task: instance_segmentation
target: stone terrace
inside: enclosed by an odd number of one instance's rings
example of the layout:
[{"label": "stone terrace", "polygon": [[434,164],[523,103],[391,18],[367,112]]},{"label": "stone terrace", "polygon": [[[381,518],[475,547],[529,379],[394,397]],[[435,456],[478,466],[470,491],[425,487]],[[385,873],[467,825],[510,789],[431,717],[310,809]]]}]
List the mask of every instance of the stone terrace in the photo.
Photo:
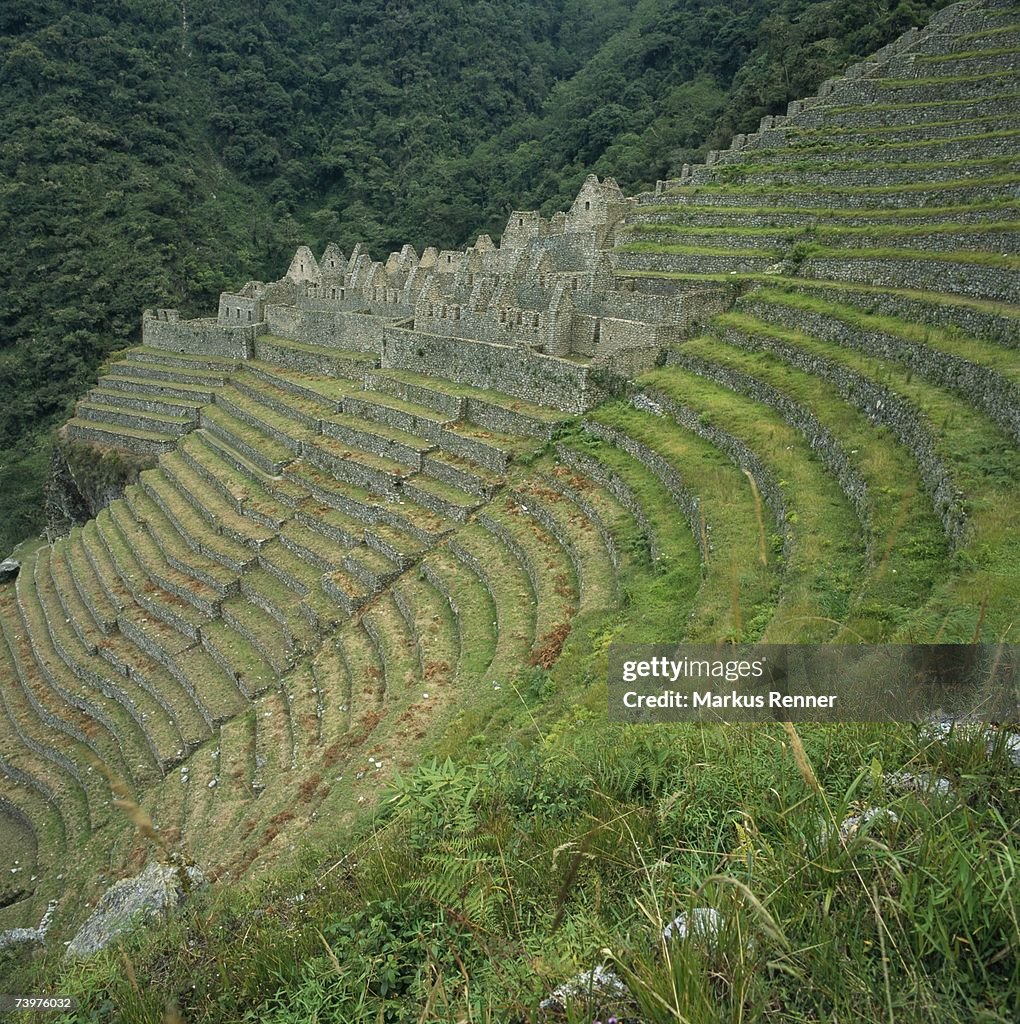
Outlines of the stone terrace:
[{"label": "stone terrace", "polygon": [[[237,876],[285,854],[287,831],[373,799],[379,781],[460,705],[487,713],[521,669],[553,666],[567,637],[623,607],[638,575],[667,587],[679,639],[904,640],[999,638],[1015,614],[1009,591],[1020,556],[1014,523],[1020,488],[1020,361],[1018,357],[1016,8],[978,0],[956,4],[721,153],[643,196],[625,198],[613,181],[589,178],[569,212],[550,218],[514,211],[498,248],[484,235],[464,252],[402,251],[379,263],[363,252],[298,250],[285,278],[223,295],[216,319],[182,322],[173,310],[146,314],[141,345],[112,365],[66,427],[69,437],[159,457],[119,502],[26,560],[17,583],[0,594],[0,827],[10,856],[31,867],[0,919],[4,927],[37,922],[49,897],[62,896],[55,925],[73,921],[101,883],[68,893],[60,877],[72,854],[94,877],[135,867],[146,852],[112,802],[105,771],[123,780],[168,843],[192,852],[213,875]],[[607,400],[623,379],[627,397]]]}]

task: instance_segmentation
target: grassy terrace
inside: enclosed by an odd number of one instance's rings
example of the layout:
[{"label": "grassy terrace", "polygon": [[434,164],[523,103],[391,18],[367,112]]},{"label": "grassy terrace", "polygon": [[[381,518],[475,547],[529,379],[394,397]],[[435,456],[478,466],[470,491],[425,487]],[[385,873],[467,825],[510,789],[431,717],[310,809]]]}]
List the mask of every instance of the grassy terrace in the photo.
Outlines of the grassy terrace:
[{"label": "grassy terrace", "polygon": [[[760,521],[753,493],[742,473],[715,447],[651,415],[616,403],[599,408],[592,416],[593,421],[619,430],[664,458],[679,473],[686,489],[700,501],[700,521],[691,524],[708,546],[703,582],[694,612],[684,632],[689,640],[724,637],[743,640],[758,638],[772,614],[780,583],[781,570],[774,561],[763,566],[759,559],[761,529],[769,536],[776,530],[765,510]],[[671,516],[680,517],[682,512],[674,507]]]},{"label": "grassy terrace", "polygon": [[[859,637],[874,643],[892,635],[908,614],[948,572],[948,549],[911,459],[882,432],[877,432],[864,416],[845,404],[830,386],[763,353],[745,351],[722,344],[718,337],[706,337],[686,344],[682,353],[702,358],[708,364],[736,370],[770,385],[814,414],[852,458],[854,468],[866,484],[870,529],[864,538],[869,555],[869,573],[858,583],[855,599],[838,632],[845,637]],[[898,537],[910,537],[909,543],[897,543]]]},{"label": "grassy terrace", "polygon": [[526,660],[535,638],[536,613],[532,588],[524,568],[512,553],[501,545],[493,545],[491,537],[482,527],[472,524],[459,531],[450,543],[449,552],[462,563],[466,572],[478,575],[491,597],[495,609],[493,627],[497,641],[486,674],[496,678],[513,673]]},{"label": "grassy terrace", "polygon": [[773,227],[741,227],[740,220],[750,212],[745,210],[732,213],[736,224],[721,226],[692,226],[688,224],[656,221],[633,224],[628,230],[637,234],[662,235],[668,238],[672,234],[682,234],[689,237],[710,239],[717,236],[735,236],[747,238],[750,243],[757,238],[771,238],[780,236],[791,242],[802,240],[815,242],[820,245],[827,241],[860,238],[909,239],[936,235],[950,246],[958,236],[972,235],[987,243],[989,248],[1001,249],[1004,245],[1017,247],[1016,235],[1020,228],[1020,221],[997,220],[971,224],[929,222],[921,225],[882,224],[874,226],[841,226],[811,225],[784,229]]},{"label": "grassy terrace", "polygon": [[[929,610],[915,616],[915,625],[906,627],[907,635],[924,635],[943,628],[943,635],[968,640],[975,629],[981,607],[986,607],[981,635],[996,637],[1007,627],[1018,596],[1016,577],[1012,575],[1020,560],[1020,541],[1010,527],[1020,479],[1020,454],[996,426],[973,408],[962,408],[957,396],[912,378],[896,365],[820,342],[802,333],[782,330],[737,314],[727,314],[717,320],[719,326],[753,338],[773,339],[798,350],[819,356],[888,385],[917,409],[936,427],[935,447],[966,497],[975,542],[965,571],[961,565],[951,579],[937,587]],[[947,616],[951,603],[958,611],[954,621],[932,620],[941,609]],[[961,637],[969,622],[971,631]]]},{"label": "grassy terrace", "polygon": [[[37,876],[25,907],[0,907],[0,923],[36,924],[68,856],[89,881],[60,905],[70,925],[112,878],[135,872],[153,851],[110,801],[109,784],[89,766],[95,751],[128,780],[170,846],[195,859],[217,883],[170,921],[77,968],[58,963],[61,951],[14,960],[11,990],[76,994],[95,1020],[172,1021],[524,1024],[553,986],[600,959],[628,980],[633,1001],[566,1009],[565,1024],[617,1018],[642,1024],[885,1020],[937,1024],[1018,1019],[1016,785],[1003,746],[959,733],[930,743],[909,726],[825,725],[626,728],[606,721],[604,663],[609,644],[672,641],[964,641],[1009,637],[1020,600],[1020,452],[993,400],[1020,385],[1020,304],[939,293],[940,286],[1009,297],[1019,262],[1015,160],[1015,74],[943,74],[1019,53],[1016,24],[964,34],[950,55],[919,59],[926,77],[866,79],[855,85],[878,104],[812,105],[764,144],[702,173],[712,181],[635,205],[619,253],[621,286],[662,296],[725,281],[736,304],[609,401],[579,419],[475,388],[376,366],[374,356],[260,336],[254,363],[137,349],[115,364],[69,428],[173,446],[127,495],[66,540],[23,559],[22,577],[0,599],[0,854],[21,858]],[[659,943],[665,921],[695,904],[717,907],[726,919],[716,945]],[[932,441],[878,424],[891,407],[857,408],[862,381],[881,385],[894,413],[913,413]],[[947,504],[965,510],[969,532],[954,546],[932,502],[944,467]],[[949,796],[895,790],[890,774],[902,770],[948,780]],[[837,268],[901,281],[893,288],[787,276]],[[896,810],[843,840],[834,837],[843,816],[874,805]],[[78,677],[86,669],[136,702],[144,730],[120,700]],[[131,431],[141,422],[187,425],[200,406],[201,425],[189,433]],[[15,830],[6,801],[32,815],[37,835]],[[826,172],[860,175],[847,187],[816,186]],[[789,186],[734,180],[761,174],[790,175]],[[979,374],[949,389],[960,363]]]},{"label": "grassy terrace", "polygon": [[456,667],[456,678],[461,685],[478,685],[492,661],[496,650],[497,609],[476,573],[445,549],[429,552],[422,561],[422,572],[425,580],[441,593],[450,608],[458,639],[459,655]]},{"label": "grassy terrace", "polygon": [[869,313],[858,306],[829,301],[820,295],[793,290],[758,288],[747,298],[757,305],[773,306],[778,310],[801,311],[831,318],[861,331],[887,335],[919,346],[963,359],[995,372],[1006,382],[1020,385],[1020,368],[1014,351],[954,329],[940,329],[892,316]]},{"label": "grassy terrace", "polygon": [[886,194],[897,197],[915,194],[921,196],[965,189],[969,191],[987,188],[999,189],[1004,200],[1014,198],[1002,187],[1018,184],[1020,177],[1012,172],[919,183],[915,181],[894,184],[827,186],[814,183],[801,185],[744,183],[734,184],[702,184],[673,189],[662,194],[666,197],[684,197],[688,199],[730,195],[734,197],[753,197],[769,195],[784,196],[801,193],[807,198],[821,196],[876,196]]},{"label": "grassy terrace", "polygon": [[783,558],[785,575],[777,606],[763,636],[770,642],[825,642],[837,632],[839,623],[847,618],[849,605],[869,564],[866,528],[835,481],[818,462],[806,440],[775,411],[675,366],[643,375],[638,384],[662,393],[697,413],[700,422],[719,427],[742,440],[778,479],[789,512],[784,528],[790,539],[785,553],[782,537],[778,532],[766,537],[758,558],[775,561]]}]

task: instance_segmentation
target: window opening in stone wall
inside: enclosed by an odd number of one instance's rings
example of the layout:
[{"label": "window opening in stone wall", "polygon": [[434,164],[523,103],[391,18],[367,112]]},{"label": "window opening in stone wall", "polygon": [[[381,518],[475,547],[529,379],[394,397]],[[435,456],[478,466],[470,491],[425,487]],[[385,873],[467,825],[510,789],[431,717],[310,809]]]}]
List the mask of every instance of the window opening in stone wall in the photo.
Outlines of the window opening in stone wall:
[{"label": "window opening in stone wall", "polygon": [[252,312],[250,309],[247,313],[247,318],[248,322],[252,322]]},{"label": "window opening in stone wall", "polygon": [[585,201],[584,206],[585,211],[590,210],[591,206],[591,205],[590,201]]},{"label": "window opening in stone wall", "polygon": [[537,329],[539,326],[539,322],[540,318],[538,313],[533,314],[533,327]]}]

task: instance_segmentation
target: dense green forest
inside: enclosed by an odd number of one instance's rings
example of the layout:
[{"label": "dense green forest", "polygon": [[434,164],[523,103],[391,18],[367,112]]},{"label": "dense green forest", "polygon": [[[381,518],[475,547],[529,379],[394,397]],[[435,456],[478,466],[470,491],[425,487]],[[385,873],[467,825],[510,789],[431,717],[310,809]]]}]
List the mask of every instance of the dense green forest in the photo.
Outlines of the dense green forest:
[{"label": "dense green forest", "polygon": [[145,305],[178,306],[187,314],[209,310],[220,290],[254,276],[277,277],[295,243],[366,242],[377,256],[400,244],[458,246],[483,229],[497,234],[510,208],[562,209],[588,172],[615,175],[627,191],[637,191],[736,131],[753,129],[762,113],[776,112],[857,56],[868,53],[942,5],[924,0],[432,0],[210,0],[190,6],[185,0],[10,0],[0,6],[0,239],[4,254],[0,299],[0,547],[6,548],[42,526],[42,491],[54,434],[108,353],[136,341]]}]

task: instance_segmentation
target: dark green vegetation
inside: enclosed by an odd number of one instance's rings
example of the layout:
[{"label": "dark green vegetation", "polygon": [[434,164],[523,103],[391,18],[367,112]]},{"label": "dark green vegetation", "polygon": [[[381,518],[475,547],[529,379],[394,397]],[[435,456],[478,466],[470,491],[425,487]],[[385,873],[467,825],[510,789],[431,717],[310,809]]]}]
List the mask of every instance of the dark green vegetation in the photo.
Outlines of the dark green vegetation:
[{"label": "dark green vegetation", "polygon": [[458,246],[479,230],[499,231],[509,208],[561,209],[590,170],[615,175],[629,193],[773,111],[917,22],[942,3],[670,0],[508,0],[498,3],[276,2],[127,0],[112,7],[87,2],[24,1],[4,4],[0,16],[0,240],[5,256],[0,293],[0,550],[39,528],[52,428],[65,420],[105,354],[137,338],[139,311],[146,305],[181,307],[187,314],[209,308],[219,291],[252,275],[271,276],[298,241],[338,241],[347,251],[359,239],[378,255],[400,244]]}]

